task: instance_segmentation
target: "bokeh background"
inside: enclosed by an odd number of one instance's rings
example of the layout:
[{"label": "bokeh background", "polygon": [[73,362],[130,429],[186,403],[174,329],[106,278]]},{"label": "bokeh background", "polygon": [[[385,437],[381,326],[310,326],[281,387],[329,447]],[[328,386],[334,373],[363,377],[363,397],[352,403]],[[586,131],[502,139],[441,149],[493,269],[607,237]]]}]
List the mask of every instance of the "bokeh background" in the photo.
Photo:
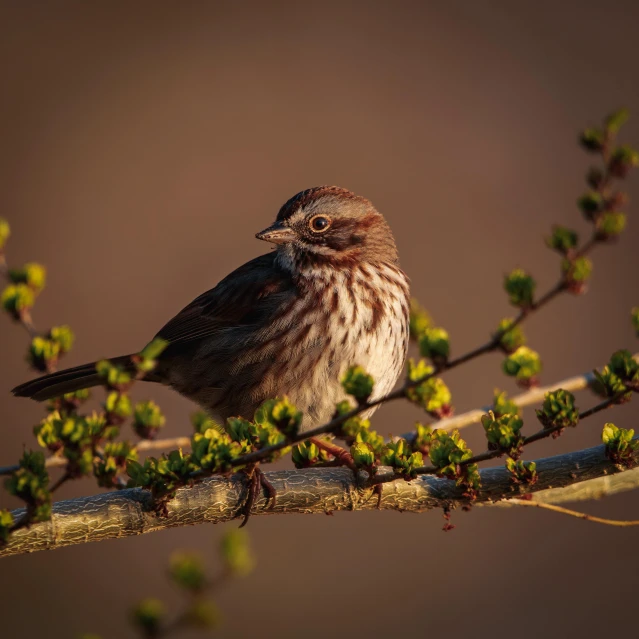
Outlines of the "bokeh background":
[{"label": "bokeh background", "polygon": [[[577,131],[623,104],[635,115],[623,132],[627,142],[639,145],[639,92],[636,45],[639,5],[632,1],[482,1],[365,3],[51,2],[45,3],[0,2],[0,213],[13,224],[8,256],[13,264],[35,259],[49,266],[50,282],[35,311],[38,326],[71,323],[78,339],[67,365],[138,350],[168,318],[234,268],[268,248],[253,238],[291,194],[317,184],[339,184],[370,198],[389,219],[415,293],[451,335],[457,355],[480,343],[509,310],[501,285],[504,272],[519,265],[533,271],[542,291],[557,278],[558,260],[542,243],[553,222],[588,231],[575,206],[590,160],[576,145]],[[417,515],[377,512],[253,518],[249,527],[258,561],[257,571],[219,594],[224,637],[430,636],[598,637],[613,630],[633,636],[639,559],[634,551],[638,530],[611,528],[535,510],[477,509],[453,514],[454,532],[443,533],[441,512]],[[0,576],[0,618],[5,636],[64,638],[92,629],[105,637],[133,637],[127,612],[138,596],[155,595],[177,606],[180,598],[165,578],[166,557],[177,547],[201,550],[214,570],[222,527],[204,526],[2,560]],[[613,349],[638,347],[629,322],[630,307],[639,303],[639,212],[633,211],[622,242],[597,250],[591,290],[585,297],[563,296],[528,323],[530,343],[544,355],[543,381],[551,382],[604,363]],[[24,360],[26,338],[20,328],[1,317],[0,463],[11,463],[32,440],[31,428],[42,416],[42,406],[9,396],[9,389],[30,375]],[[447,376],[458,412],[487,403],[495,386],[514,391],[493,354]],[[538,443],[527,455],[535,457],[597,444],[603,421],[636,427],[638,411],[631,405],[585,422],[556,441]],[[135,397],[156,397],[168,415],[167,435],[186,434],[192,405],[165,389],[139,385]],[[639,494],[628,494],[579,507],[610,518],[639,518]],[[396,403],[379,411],[374,424],[385,433],[406,431],[419,416],[417,409]],[[64,487],[62,498],[97,490],[88,480]],[[483,438],[476,427],[466,433],[471,445],[481,450]],[[628,188],[637,201],[639,180],[635,174]],[[586,394],[578,395],[581,407],[597,401]],[[530,410],[528,430],[537,428]],[[0,490],[0,505],[11,504]]]}]

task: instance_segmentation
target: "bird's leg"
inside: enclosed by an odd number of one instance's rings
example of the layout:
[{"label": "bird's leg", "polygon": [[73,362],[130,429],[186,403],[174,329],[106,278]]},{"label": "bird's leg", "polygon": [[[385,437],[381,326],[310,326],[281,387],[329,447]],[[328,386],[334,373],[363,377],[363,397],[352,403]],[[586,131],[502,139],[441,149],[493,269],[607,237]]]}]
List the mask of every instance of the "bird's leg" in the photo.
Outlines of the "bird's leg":
[{"label": "bird's leg", "polygon": [[240,512],[244,515],[240,528],[246,525],[250,517],[252,509],[259,494],[260,489],[264,489],[266,496],[266,509],[269,510],[273,509],[276,503],[277,492],[275,488],[258,466],[260,465],[256,463],[247,466],[243,471],[248,477],[247,495],[246,500]]},{"label": "bird's leg", "polygon": [[309,441],[316,445],[319,449],[323,450],[331,455],[342,465],[346,466],[352,470],[357,474],[357,468],[350,453],[345,449],[337,445],[323,439],[312,437]]}]

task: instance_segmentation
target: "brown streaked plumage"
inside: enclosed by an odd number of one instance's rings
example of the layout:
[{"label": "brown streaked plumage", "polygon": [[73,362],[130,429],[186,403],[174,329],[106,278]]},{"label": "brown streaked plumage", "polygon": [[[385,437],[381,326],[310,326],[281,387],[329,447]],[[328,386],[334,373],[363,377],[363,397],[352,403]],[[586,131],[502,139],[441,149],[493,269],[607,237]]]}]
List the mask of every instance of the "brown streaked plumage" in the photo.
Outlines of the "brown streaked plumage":
[{"label": "brown streaked plumage", "polygon": [[[339,187],[325,186],[301,191],[282,206],[273,225],[256,236],[277,246],[276,250],[244,264],[182,310],[157,333],[170,343],[148,380],[169,385],[202,406],[220,421],[237,414],[251,419],[257,406],[267,398],[286,395],[304,412],[304,430],[329,420],[336,402],[345,397],[339,381],[347,367],[358,363],[370,372],[376,380],[373,398],[389,392],[400,375],[408,345],[409,292],[407,279],[400,268],[394,238],[384,218],[368,200]],[[15,388],[14,394],[41,400],[99,384],[93,363],[38,378]],[[121,364],[128,365],[129,357],[116,358]]]}]

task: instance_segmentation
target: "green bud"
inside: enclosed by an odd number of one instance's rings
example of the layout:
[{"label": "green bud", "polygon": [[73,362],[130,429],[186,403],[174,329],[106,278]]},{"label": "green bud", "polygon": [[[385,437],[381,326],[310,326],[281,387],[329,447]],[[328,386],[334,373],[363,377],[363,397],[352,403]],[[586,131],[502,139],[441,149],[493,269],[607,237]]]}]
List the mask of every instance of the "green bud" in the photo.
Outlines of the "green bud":
[{"label": "green bud", "polygon": [[20,269],[9,269],[9,277],[14,284],[22,283],[28,286],[33,291],[37,293],[41,292],[45,286],[46,282],[46,269],[44,266],[37,263],[27,263]]},{"label": "green bud", "polygon": [[176,552],[171,555],[169,565],[169,573],[170,577],[176,585],[190,591],[197,592],[201,590],[206,584],[206,578],[202,559],[198,554],[185,552]]},{"label": "green bud", "polygon": [[380,460],[382,465],[389,466],[397,473],[408,479],[414,479],[417,475],[417,471],[423,464],[423,457],[420,451],[414,451],[410,445],[405,439],[400,438],[395,441],[389,442],[382,451]]},{"label": "green bud", "polygon": [[255,413],[254,419],[256,423],[264,426],[271,425],[284,434],[289,437],[294,437],[298,432],[302,422],[303,417],[303,413],[294,406],[286,396],[282,398],[267,400],[259,407]]},{"label": "green bud", "polygon": [[473,456],[472,452],[460,435],[459,431],[456,429],[449,433],[436,428],[432,434],[429,454],[431,462],[438,470],[439,475],[451,479],[455,479],[458,485],[466,486],[468,490],[468,496],[474,497],[481,482],[477,464],[465,464]]},{"label": "green bud", "polygon": [[563,276],[570,291],[576,294],[581,294],[585,292],[587,283],[591,276],[593,267],[591,260],[586,257],[579,257],[572,261],[567,259],[562,260],[561,268]]},{"label": "green bud", "polygon": [[107,396],[104,406],[105,411],[109,414],[110,420],[114,423],[120,423],[125,419],[131,415],[132,409],[130,398],[125,394],[115,391],[111,391]]},{"label": "green bud", "polygon": [[433,432],[431,426],[422,424],[418,422],[416,425],[416,435],[413,441],[412,448],[415,451],[419,451],[424,455],[428,455],[430,447]]},{"label": "green bud", "polygon": [[481,421],[485,431],[489,449],[508,452],[510,456],[515,458],[519,456],[523,437],[522,439],[520,432],[523,425],[523,420],[517,415],[505,414],[497,418],[491,410],[488,413],[482,416]]},{"label": "green bud", "polygon": [[432,325],[432,321],[428,313],[419,303],[415,298],[412,298],[410,304],[410,334],[412,339],[417,340],[422,336],[426,329]]},{"label": "green bud", "polygon": [[599,152],[603,149],[605,136],[602,130],[595,128],[588,128],[581,133],[580,140],[581,145],[587,150],[593,152]]},{"label": "green bud", "polygon": [[197,599],[191,602],[184,615],[184,621],[188,624],[194,627],[204,629],[213,629],[219,624],[220,618],[219,610],[213,601],[201,599]]},{"label": "green bud", "polygon": [[512,327],[514,320],[513,318],[503,318],[499,324],[497,331],[497,336],[499,336],[499,343],[502,349],[507,353],[511,353],[515,351],[521,346],[525,345],[527,341],[523,330],[519,325]]},{"label": "green bud", "polygon": [[509,296],[510,303],[517,307],[526,308],[532,306],[533,302],[533,297],[536,284],[533,278],[521,269],[515,269],[504,278],[504,286],[505,290]]},{"label": "green bud", "polygon": [[344,391],[349,395],[353,396],[359,404],[365,403],[373,392],[374,382],[373,378],[360,366],[352,366],[347,371],[341,381]]},{"label": "green bud", "polygon": [[574,250],[578,243],[578,236],[576,232],[565,227],[559,226],[554,226],[552,235],[545,240],[548,247],[557,251],[563,255],[565,255]]},{"label": "green bud", "polygon": [[441,378],[433,377],[434,369],[423,360],[416,362],[411,357],[408,362],[408,381],[417,381],[421,379],[425,379],[425,381],[417,386],[406,390],[406,398],[420,406],[430,414],[439,418],[449,416],[452,412],[451,401],[452,397],[449,389]]},{"label": "green bud", "polygon": [[[6,544],[9,538],[11,530],[14,524],[14,520],[12,514],[7,510],[0,510],[0,547],[5,544]],[[0,219],[0,224],[2,221]]]},{"label": "green bud", "polygon": [[423,357],[427,357],[436,362],[441,361],[447,361],[450,351],[450,346],[448,333],[445,329],[437,327],[427,327],[424,331],[419,340],[420,353]]},{"label": "green bud", "polygon": [[134,411],[133,424],[134,430],[139,437],[145,439],[155,439],[158,433],[165,423],[165,418],[159,406],[152,400],[136,403]]},{"label": "green bud", "polygon": [[165,608],[160,600],[153,598],[145,598],[132,610],[132,618],[134,623],[141,628],[146,635],[151,637],[156,635],[159,631],[162,621],[165,616]]},{"label": "green bud", "polygon": [[351,446],[350,453],[356,466],[359,468],[372,468],[375,463],[375,453],[373,449],[369,444],[361,442],[356,442]]},{"label": "green bud", "polygon": [[535,484],[538,479],[535,462],[527,462],[520,460],[515,460],[510,457],[508,457],[505,464],[507,469],[511,474],[511,480],[514,484],[519,485],[531,486]]},{"label": "green bud", "polygon": [[231,463],[235,458],[253,449],[250,444],[242,444],[235,440],[226,432],[221,432],[215,428],[210,428],[203,433],[195,433],[192,438],[192,448],[191,461],[195,467],[212,472],[226,472],[231,469]]},{"label": "green bud", "polygon": [[602,440],[605,446],[606,452],[606,456],[621,470],[632,468],[637,465],[635,454],[639,447],[639,441],[634,439],[634,430],[619,428],[615,425],[611,423],[606,423],[603,428],[602,435]]},{"label": "green bud", "polygon": [[309,440],[302,442],[299,444],[292,447],[292,460],[296,468],[308,468],[320,463],[324,463],[328,462],[330,458],[327,452],[320,448]]},{"label": "green bud", "polygon": [[1,252],[11,234],[10,226],[7,221],[0,217],[0,250]]},{"label": "green bud", "polygon": [[40,336],[35,336],[31,341],[27,356],[27,360],[32,367],[38,371],[45,372],[55,365],[60,354],[60,347],[58,343]]},{"label": "green bud", "polygon": [[73,345],[75,337],[71,328],[67,325],[60,326],[56,326],[51,328],[48,336],[50,340],[58,344],[59,348],[61,354],[65,354],[70,351]]},{"label": "green bud", "polygon": [[35,295],[33,290],[23,283],[9,285],[5,288],[0,297],[0,302],[4,310],[12,316],[15,320],[20,320],[24,312],[32,308],[35,301]]},{"label": "green bud", "polygon": [[62,420],[59,411],[53,411],[43,419],[39,424],[35,426],[33,430],[38,442],[41,447],[46,448],[50,451],[55,452],[64,446],[59,436],[59,424]]},{"label": "green bud", "polygon": [[611,174],[612,175],[619,178],[625,178],[630,170],[631,169],[639,166],[639,153],[635,150],[628,146],[624,145],[616,149],[612,152],[608,167]]},{"label": "green bud", "polygon": [[638,337],[639,337],[639,305],[638,307],[634,307],[631,312],[631,317],[632,325]]},{"label": "green bud", "polygon": [[605,240],[617,237],[622,233],[626,225],[626,216],[623,212],[607,211],[597,220],[597,237],[602,240]]},{"label": "green bud", "polygon": [[590,221],[594,220],[597,216],[604,208],[605,203],[602,195],[595,191],[590,191],[578,198],[577,205],[584,215],[585,218]]},{"label": "green bud", "polygon": [[536,378],[541,370],[541,360],[538,353],[526,346],[521,346],[504,360],[502,368],[505,374],[516,378],[517,382],[524,387],[529,387],[536,383]]},{"label": "green bud", "polygon": [[576,426],[579,420],[579,412],[575,404],[575,398],[573,394],[562,389],[545,393],[542,409],[536,409],[536,414],[539,420],[545,428],[559,428],[572,427]]},{"label": "green bud", "polygon": [[639,389],[639,364],[628,350],[618,350],[611,357],[608,366],[609,370],[621,380],[627,386],[634,389]]},{"label": "green bud", "polygon": [[96,363],[96,370],[98,374],[102,379],[104,384],[108,389],[122,390],[127,389],[131,382],[131,375],[120,366],[114,365],[108,360],[102,360]]},{"label": "green bud", "polygon": [[156,365],[156,361],[168,346],[169,342],[160,337],[156,337],[148,344],[145,347],[134,359],[138,371],[145,373],[154,369]]},{"label": "green bud", "polygon": [[493,405],[492,412],[498,417],[509,414],[512,415],[519,415],[520,411],[519,407],[512,401],[508,399],[506,392],[495,388],[493,398]]},{"label": "green bud", "polygon": [[242,576],[250,573],[253,569],[255,562],[250,546],[248,536],[246,532],[242,530],[235,529],[224,534],[221,541],[221,554],[227,568],[234,574]]},{"label": "green bud", "polygon": [[198,433],[203,433],[212,428],[220,432],[224,432],[224,427],[220,424],[211,418],[208,414],[203,411],[197,411],[191,414],[190,420],[195,432]]},{"label": "green bud", "polygon": [[5,482],[5,487],[10,494],[25,502],[31,513],[33,522],[45,521],[49,520],[51,515],[51,495],[48,489],[49,479],[45,463],[45,458],[42,452],[31,452],[25,451],[19,463],[19,469],[12,474]]},{"label": "green bud", "polygon": [[622,108],[612,113],[605,118],[604,123],[607,130],[612,134],[616,134],[624,123],[628,120],[629,116],[629,112],[627,108]]},{"label": "green bud", "polygon": [[126,471],[127,463],[131,461],[137,461],[137,451],[129,442],[124,441],[120,442],[108,442],[104,447],[103,453],[100,459],[94,463],[93,471],[99,486],[106,488],[110,488],[117,487],[116,478]]}]

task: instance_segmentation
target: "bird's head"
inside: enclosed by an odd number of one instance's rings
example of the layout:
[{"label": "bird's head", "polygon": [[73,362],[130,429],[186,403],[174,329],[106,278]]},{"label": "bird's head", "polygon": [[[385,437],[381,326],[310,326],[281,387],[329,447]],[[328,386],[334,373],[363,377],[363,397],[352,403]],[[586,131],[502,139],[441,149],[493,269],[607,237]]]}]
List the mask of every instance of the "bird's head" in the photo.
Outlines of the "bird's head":
[{"label": "bird's head", "polygon": [[296,262],[339,265],[357,262],[382,262],[394,264],[398,262],[397,250],[391,230],[383,217],[368,200],[345,189],[333,186],[320,186],[302,191],[286,202],[281,208],[274,224],[257,234],[257,238],[278,245],[278,250]]}]

